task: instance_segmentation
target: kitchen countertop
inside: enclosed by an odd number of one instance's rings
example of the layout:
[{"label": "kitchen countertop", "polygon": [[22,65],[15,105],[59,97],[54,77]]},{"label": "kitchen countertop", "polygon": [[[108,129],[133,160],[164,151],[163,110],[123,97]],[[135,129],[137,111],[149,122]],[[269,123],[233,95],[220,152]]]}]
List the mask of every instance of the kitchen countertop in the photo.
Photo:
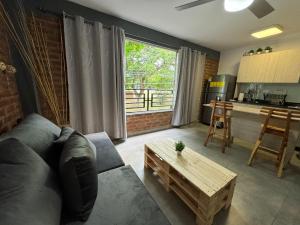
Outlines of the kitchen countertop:
[{"label": "kitchen countertop", "polygon": [[278,108],[288,109],[295,110],[300,110],[300,104],[298,103],[287,103],[284,105],[273,105],[268,103],[258,102],[242,102],[234,101],[230,101],[228,102],[235,103],[249,105],[253,105],[257,106]]},{"label": "kitchen countertop", "polygon": [[[270,108],[270,105],[253,104],[249,104],[242,102],[231,102],[233,105],[233,111],[241,112],[245,113],[249,113],[259,115],[260,113],[261,108],[265,106],[269,106]],[[210,104],[205,104],[202,106],[210,107]],[[279,107],[273,106],[271,107],[278,108],[282,108],[284,107]],[[296,119],[293,120],[300,121],[300,119]],[[285,108],[287,108],[286,106]]]}]

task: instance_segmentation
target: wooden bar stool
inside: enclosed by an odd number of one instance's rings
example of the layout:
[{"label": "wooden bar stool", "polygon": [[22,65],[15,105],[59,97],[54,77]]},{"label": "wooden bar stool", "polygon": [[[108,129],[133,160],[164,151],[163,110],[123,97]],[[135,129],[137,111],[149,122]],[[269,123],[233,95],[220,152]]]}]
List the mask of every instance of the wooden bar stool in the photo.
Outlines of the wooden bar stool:
[{"label": "wooden bar stool", "polygon": [[230,103],[222,101],[217,101],[213,100],[212,102],[211,100],[210,106],[212,107],[212,111],[210,125],[207,137],[205,141],[204,146],[208,146],[207,145],[209,138],[213,139],[213,136],[217,136],[216,131],[216,127],[218,122],[223,122],[224,126],[223,134],[219,135],[222,137],[222,150],[223,154],[225,151],[225,147],[230,145],[231,139],[231,119],[229,113],[233,108],[233,107],[232,103]]},{"label": "wooden bar stool", "polygon": [[[290,126],[291,121],[298,121],[300,117],[300,111],[294,111],[283,109],[273,108],[267,107],[263,107],[260,112],[261,115],[266,116],[264,123],[262,124],[262,128],[258,139],[252,152],[248,163],[250,167],[258,150],[264,151],[272,154],[277,157],[277,176],[280,177],[282,176],[283,169],[287,148]],[[279,149],[275,150],[263,145],[263,136],[266,134],[270,134],[282,138],[282,140]],[[283,126],[277,124],[281,121]],[[277,122],[275,126],[274,122]]]}]

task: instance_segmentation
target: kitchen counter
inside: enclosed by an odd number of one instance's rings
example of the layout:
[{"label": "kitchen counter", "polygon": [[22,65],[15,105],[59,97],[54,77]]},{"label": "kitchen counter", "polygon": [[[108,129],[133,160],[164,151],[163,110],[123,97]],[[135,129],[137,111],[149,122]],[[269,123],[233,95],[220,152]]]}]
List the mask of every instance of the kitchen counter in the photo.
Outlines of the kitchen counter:
[{"label": "kitchen counter", "polygon": [[[288,106],[276,106],[264,104],[252,104],[241,102],[229,102],[233,104],[233,111],[239,112],[248,113],[259,115],[262,107],[270,107],[282,109],[283,108],[293,110],[298,110],[293,108],[288,108]],[[210,107],[210,104],[205,104],[202,106]],[[297,121],[300,121],[300,119],[297,119]]]},{"label": "kitchen counter", "polygon": [[[261,129],[261,125],[264,121],[264,117],[260,116],[260,111],[262,107],[267,105],[250,104],[233,102],[233,109],[231,113],[231,129],[233,138],[238,138],[246,141],[254,145],[259,136]],[[288,151],[286,159],[290,159],[294,152],[295,147],[300,145],[300,119],[291,122],[289,138],[287,149]],[[274,138],[274,136],[267,135],[264,139],[264,143],[269,147],[275,149],[279,148],[281,142],[281,138]],[[286,124],[282,121],[277,121],[277,126],[283,126]],[[207,107],[210,107],[210,104],[203,104]]]},{"label": "kitchen counter", "polygon": [[288,102],[284,105],[276,105],[261,101],[251,102],[244,102],[232,101],[228,101],[235,104],[237,104],[250,105],[264,107],[269,107],[278,108],[294,110],[300,110],[300,104],[298,103],[294,103]]}]

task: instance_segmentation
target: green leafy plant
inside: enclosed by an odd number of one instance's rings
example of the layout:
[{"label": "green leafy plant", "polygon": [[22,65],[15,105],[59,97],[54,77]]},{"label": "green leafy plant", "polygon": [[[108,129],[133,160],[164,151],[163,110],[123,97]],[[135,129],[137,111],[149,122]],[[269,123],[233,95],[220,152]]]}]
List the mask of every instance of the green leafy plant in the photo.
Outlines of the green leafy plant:
[{"label": "green leafy plant", "polygon": [[175,150],[178,152],[182,152],[185,147],[185,144],[181,141],[179,141],[175,143]]},{"label": "green leafy plant", "polygon": [[264,50],[262,48],[258,48],[256,51],[256,53],[260,53]]},{"label": "green leafy plant", "polygon": [[272,52],[272,48],[269,46],[268,45],[265,49],[266,52]]},{"label": "green leafy plant", "polygon": [[248,53],[250,55],[252,55],[256,52],[254,50],[250,50]]}]

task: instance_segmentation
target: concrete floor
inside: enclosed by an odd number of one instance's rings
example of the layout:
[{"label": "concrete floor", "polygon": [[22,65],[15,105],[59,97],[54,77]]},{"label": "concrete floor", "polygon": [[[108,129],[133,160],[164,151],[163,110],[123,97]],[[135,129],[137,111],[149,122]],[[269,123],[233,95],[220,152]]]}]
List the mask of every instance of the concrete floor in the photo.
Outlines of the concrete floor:
[{"label": "concrete floor", "polygon": [[238,174],[238,177],[232,204],[229,210],[222,210],[214,217],[214,225],[300,225],[300,170],[292,166],[288,166],[285,170],[283,179],[276,178],[275,165],[267,160],[259,159],[255,160],[252,168],[246,165],[250,152],[251,146],[235,139],[235,142],[230,149],[227,149],[225,154],[221,154],[220,142],[217,140],[208,144],[207,148],[202,145],[206,136],[207,126],[197,124],[187,127],[179,129],[173,129],[132,137],[125,142],[116,146],[126,164],[130,164],[143,182],[146,187],[170,221],[172,225],[195,225],[195,217],[191,210],[172,192],[168,193],[158,181],[157,177],[153,176],[150,169],[144,169],[144,143],[154,140],[165,138],[171,138],[175,140],[181,140],[185,142],[187,146]]}]

